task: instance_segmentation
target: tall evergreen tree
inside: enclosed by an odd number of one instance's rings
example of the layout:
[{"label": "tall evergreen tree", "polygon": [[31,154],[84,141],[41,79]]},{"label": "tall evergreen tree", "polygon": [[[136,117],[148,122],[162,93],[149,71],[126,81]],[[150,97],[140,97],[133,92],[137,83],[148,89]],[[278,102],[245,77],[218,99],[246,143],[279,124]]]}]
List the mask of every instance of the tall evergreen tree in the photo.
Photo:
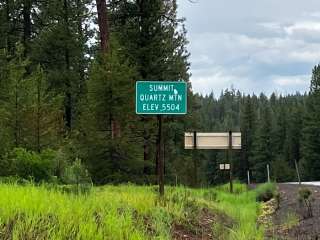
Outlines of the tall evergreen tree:
[{"label": "tall evergreen tree", "polygon": [[264,104],[265,104],[260,113],[259,126],[256,132],[254,141],[253,146],[253,151],[254,151],[253,155],[250,159],[250,163],[253,167],[253,178],[258,182],[262,182],[267,180],[267,169],[266,171],[267,164],[271,164],[272,159],[271,144],[271,129],[272,131],[271,124],[271,111],[270,107],[263,97]]},{"label": "tall evergreen tree", "polygon": [[35,24],[40,27],[37,33],[37,38],[33,41],[31,59],[35,63],[40,63],[43,67],[48,76],[49,87],[59,93],[63,93],[64,97],[64,109],[65,129],[68,131],[73,129],[78,118],[78,108],[79,100],[84,93],[84,89],[85,73],[88,67],[88,56],[90,56],[88,48],[88,40],[91,36],[91,32],[88,28],[88,21],[92,20],[87,4],[91,2],[90,0],[55,0],[51,1],[41,1],[37,2],[37,6],[39,14],[35,20]]},{"label": "tall evergreen tree", "polygon": [[30,149],[35,150],[40,152],[43,148],[52,147],[59,142],[58,137],[61,128],[58,124],[61,122],[59,109],[59,100],[55,95],[51,94],[49,90],[46,86],[46,79],[44,74],[40,67],[32,71],[30,75],[26,72],[31,69],[29,60],[24,57],[24,49],[21,44],[17,46],[16,54],[8,63],[1,81],[2,96],[0,100],[1,118],[0,128],[4,130],[3,138],[0,140],[3,141],[2,146],[6,146],[4,150],[9,151],[14,147],[24,147]]},{"label": "tall evergreen tree", "polygon": [[[176,1],[162,0],[143,0],[129,1],[111,1],[112,26],[118,37],[122,46],[126,49],[127,56],[131,63],[136,65],[139,75],[140,80],[181,80],[188,81],[189,77],[188,71],[189,65],[187,61],[188,55],[186,48],[187,41],[185,36],[186,32],[183,25],[183,20],[177,17],[177,6]],[[140,133],[144,143],[143,148],[145,165],[144,174],[154,174],[153,165],[154,165],[153,158],[155,149],[154,144],[156,133],[154,126],[154,120],[146,117],[141,117],[136,130]],[[168,118],[172,121],[176,120]]]},{"label": "tall evergreen tree", "polygon": [[64,126],[63,125],[63,115],[62,102],[63,98],[59,95],[56,94],[48,88],[47,78],[43,70],[40,66],[37,66],[26,80],[24,87],[27,94],[23,104],[24,126],[23,132],[24,138],[24,146],[29,149],[39,152],[47,148],[57,148],[60,144]]},{"label": "tall evergreen tree", "polygon": [[244,100],[244,104],[243,109],[241,113],[241,122],[242,144],[242,154],[239,172],[239,177],[243,180],[245,180],[247,175],[247,171],[251,169],[250,168],[249,160],[252,156],[253,152],[253,147],[255,132],[254,133],[255,127],[256,115],[250,94],[249,96],[245,97]]},{"label": "tall evergreen tree", "polygon": [[319,129],[320,123],[320,65],[318,65],[313,68],[311,81],[310,92],[307,102],[306,109],[306,113],[304,121],[303,136],[303,160],[302,164],[304,171],[304,176],[305,180],[310,180],[314,181],[316,180],[320,180],[320,127]]},{"label": "tall evergreen tree", "polygon": [[[143,144],[134,137],[132,130],[135,128],[134,123],[134,91],[136,74],[135,69],[129,66],[122,54],[120,47],[114,39],[111,44],[108,54],[102,56],[92,65],[88,82],[88,90],[87,101],[82,103],[87,107],[83,109],[82,121],[79,129],[84,135],[79,135],[80,151],[87,164],[95,182],[100,184],[109,182],[128,181],[134,181],[134,177],[141,175],[142,156],[137,149]],[[112,138],[113,132],[111,121],[118,118],[118,122],[121,126],[122,134],[116,138]]]}]

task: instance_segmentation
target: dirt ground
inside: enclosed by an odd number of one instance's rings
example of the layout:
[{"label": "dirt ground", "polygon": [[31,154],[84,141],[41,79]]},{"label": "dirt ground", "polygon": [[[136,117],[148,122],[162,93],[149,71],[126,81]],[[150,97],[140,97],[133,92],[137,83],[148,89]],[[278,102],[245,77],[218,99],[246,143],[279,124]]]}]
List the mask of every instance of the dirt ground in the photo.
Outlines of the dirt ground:
[{"label": "dirt ground", "polygon": [[[224,235],[225,233],[225,228],[229,228],[233,225],[233,221],[223,213],[215,212],[215,213],[210,210],[206,209],[202,209],[197,219],[195,219],[189,223],[181,224],[174,224],[172,231],[172,238],[175,240],[219,240],[226,239]],[[214,223],[217,226],[212,233]],[[218,226],[217,223],[221,223]]]},{"label": "dirt ground", "polygon": [[268,230],[268,235],[274,239],[281,239],[314,240],[320,240],[320,187],[312,186],[307,186],[303,185],[303,187],[306,187],[312,191],[311,199],[312,213],[312,217],[308,216],[308,212],[306,207],[303,202],[299,201],[299,197],[298,193],[299,189],[299,185],[281,184],[278,185],[280,196],[280,203],[278,208],[273,215],[273,224],[272,228]]}]

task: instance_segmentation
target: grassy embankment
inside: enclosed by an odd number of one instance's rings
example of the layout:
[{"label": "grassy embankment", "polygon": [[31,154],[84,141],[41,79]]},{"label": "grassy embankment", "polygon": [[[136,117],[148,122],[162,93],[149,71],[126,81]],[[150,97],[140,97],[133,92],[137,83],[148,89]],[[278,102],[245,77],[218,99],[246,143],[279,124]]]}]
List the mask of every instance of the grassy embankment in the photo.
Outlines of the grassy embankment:
[{"label": "grassy embankment", "polygon": [[230,194],[225,187],[194,190],[181,187],[167,189],[165,200],[159,201],[155,187],[140,187],[131,185],[98,187],[94,188],[87,194],[68,194],[46,186],[21,186],[13,184],[0,184],[0,239],[22,239],[26,240],[41,239],[72,239],[95,240],[103,239],[118,240],[126,239],[130,240],[141,239],[172,239],[173,225],[178,224],[192,228],[191,222],[197,218],[204,208],[216,215],[225,215],[230,217],[232,226],[222,222],[212,221],[212,231],[214,236],[227,239],[263,239],[263,228],[256,225],[257,217],[261,207],[256,201],[256,191],[246,191],[244,186],[239,184],[235,186],[237,194]]}]

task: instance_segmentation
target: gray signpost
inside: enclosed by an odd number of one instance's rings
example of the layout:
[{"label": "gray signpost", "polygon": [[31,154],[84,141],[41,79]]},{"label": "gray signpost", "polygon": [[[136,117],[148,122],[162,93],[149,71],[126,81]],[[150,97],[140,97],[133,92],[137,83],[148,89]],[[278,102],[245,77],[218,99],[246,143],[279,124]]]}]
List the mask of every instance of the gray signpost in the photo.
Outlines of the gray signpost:
[{"label": "gray signpost", "polygon": [[157,152],[158,167],[157,171],[159,188],[160,195],[163,196],[164,194],[164,160],[163,145],[162,118],[163,115],[183,115],[187,113],[187,83],[183,81],[136,81],[136,114],[143,115],[157,115],[158,127]]}]

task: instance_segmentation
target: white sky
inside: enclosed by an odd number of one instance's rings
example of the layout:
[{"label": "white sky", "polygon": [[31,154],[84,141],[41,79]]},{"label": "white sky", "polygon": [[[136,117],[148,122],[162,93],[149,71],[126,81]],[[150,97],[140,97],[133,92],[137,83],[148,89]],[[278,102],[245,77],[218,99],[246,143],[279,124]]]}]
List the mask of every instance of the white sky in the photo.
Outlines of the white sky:
[{"label": "white sky", "polygon": [[192,3],[188,0],[178,0],[179,6],[178,10],[179,16],[187,19],[185,24],[188,31],[187,37],[190,42],[188,48],[191,54],[191,79],[194,91],[204,94],[214,92],[218,97],[222,89],[233,87],[247,93],[258,93],[262,92],[269,94],[273,91],[284,94],[308,91],[312,69],[314,65],[319,63],[320,57],[320,0],[314,0],[191,0],[197,3]]}]

